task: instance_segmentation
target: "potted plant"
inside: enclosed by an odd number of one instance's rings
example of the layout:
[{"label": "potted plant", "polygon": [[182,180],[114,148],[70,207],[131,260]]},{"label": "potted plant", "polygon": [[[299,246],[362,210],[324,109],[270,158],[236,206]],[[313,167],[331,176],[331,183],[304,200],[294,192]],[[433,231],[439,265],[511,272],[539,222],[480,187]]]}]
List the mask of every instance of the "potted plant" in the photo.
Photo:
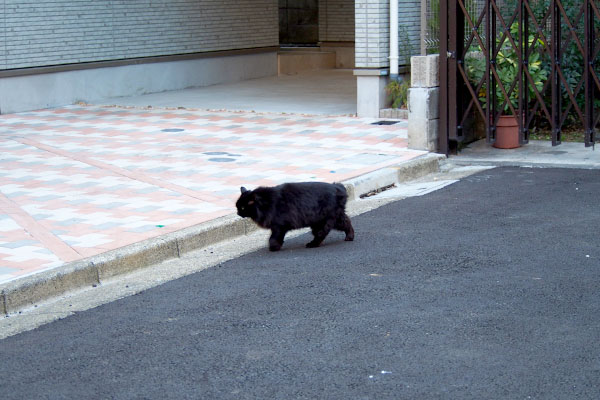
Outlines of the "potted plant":
[{"label": "potted plant", "polygon": [[[519,71],[519,57],[517,51],[506,37],[500,44],[500,38],[496,38],[496,45],[499,49],[495,61],[495,67],[499,82],[507,93],[508,100],[499,85],[496,90],[495,95],[496,106],[501,107],[501,114],[496,125],[496,141],[493,146],[500,148],[512,148],[519,147],[519,127],[518,120],[515,114],[518,110],[519,89],[516,85],[511,92],[511,87],[518,77]],[[534,48],[529,55],[528,64],[528,71],[538,92],[542,90],[548,74],[548,69],[542,62],[539,50],[544,43],[539,39],[535,39],[533,34],[528,36],[528,49]],[[476,87],[483,77],[486,71],[486,60],[482,53],[480,48],[476,47],[467,57],[465,61],[470,82]],[[477,95],[483,107],[487,108],[487,90],[485,80]],[[510,29],[512,38],[518,38],[519,25],[515,22]],[[527,78],[527,88],[529,98],[534,98],[536,92]],[[492,74],[490,80],[496,80],[495,75]],[[519,46],[518,41],[514,42]]]}]

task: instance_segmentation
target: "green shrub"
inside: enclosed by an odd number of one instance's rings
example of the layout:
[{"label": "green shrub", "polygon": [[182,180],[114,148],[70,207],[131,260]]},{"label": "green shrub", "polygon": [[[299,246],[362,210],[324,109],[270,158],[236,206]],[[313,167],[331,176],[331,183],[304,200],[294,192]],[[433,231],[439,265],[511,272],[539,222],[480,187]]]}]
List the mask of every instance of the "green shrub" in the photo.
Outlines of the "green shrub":
[{"label": "green shrub", "polygon": [[406,80],[400,81],[392,80],[386,85],[385,89],[388,96],[388,100],[392,102],[392,108],[407,108],[408,94],[408,90],[410,87],[410,81]]},{"label": "green shrub", "polygon": [[[500,86],[496,90],[496,104],[501,107],[503,114],[512,114],[511,106],[516,111],[518,107],[519,88],[516,84],[512,91],[510,89],[517,78],[519,72],[518,53],[507,38],[500,44],[500,38],[496,38],[496,44],[499,48],[496,59],[495,67],[499,80],[508,96],[508,102]],[[528,62],[528,70],[537,91],[541,92],[549,73],[549,66],[542,63],[540,52],[543,43],[541,39],[536,39],[531,33],[528,38],[528,47],[538,49],[530,54]],[[474,46],[465,59],[466,68],[469,79],[476,89],[486,71],[486,60],[478,46]],[[485,81],[477,95],[484,108],[486,108],[486,95],[487,89]],[[527,79],[528,97],[532,100],[536,98],[535,92],[531,83]],[[519,25],[515,22],[510,28],[511,34],[514,39],[518,38]],[[493,74],[491,79],[495,80]]]}]

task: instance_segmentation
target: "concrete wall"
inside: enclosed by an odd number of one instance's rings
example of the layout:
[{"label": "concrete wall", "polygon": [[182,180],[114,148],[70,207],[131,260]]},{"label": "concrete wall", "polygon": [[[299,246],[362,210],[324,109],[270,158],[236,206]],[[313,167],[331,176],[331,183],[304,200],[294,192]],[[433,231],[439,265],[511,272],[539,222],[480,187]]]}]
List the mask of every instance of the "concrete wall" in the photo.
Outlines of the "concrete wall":
[{"label": "concrete wall", "polygon": [[253,54],[245,54],[156,63],[151,63],[48,73],[23,76],[8,77],[0,79],[0,114],[10,113],[58,106],[80,102],[97,102],[112,97],[126,96],[180,89],[275,75],[277,74],[277,51],[270,51]]},{"label": "concrete wall", "polygon": [[277,0],[101,0],[0,0],[0,44],[0,70],[97,61],[111,60],[224,50],[275,46],[279,44]]},{"label": "concrete wall", "polygon": [[134,95],[262,77],[277,74],[277,58],[275,50],[279,43],[277,0],[59,0],[0,0],[0,114],[69,104],[79,101],[91,102],[110,97]]}]

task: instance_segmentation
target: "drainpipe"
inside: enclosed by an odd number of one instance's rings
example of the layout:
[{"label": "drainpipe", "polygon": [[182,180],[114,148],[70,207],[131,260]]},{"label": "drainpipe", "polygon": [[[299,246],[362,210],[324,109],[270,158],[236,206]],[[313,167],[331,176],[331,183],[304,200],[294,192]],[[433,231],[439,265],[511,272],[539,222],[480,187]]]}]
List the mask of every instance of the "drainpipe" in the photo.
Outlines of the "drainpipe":
[{"label": "drainpipe", "polygon": [[390,66],[390,80],[398,80],[398,58],[399,60],[398,51],[398,0],[390,0],[390,38],[389,42],[390,46],[390,54],[389,58]]}]

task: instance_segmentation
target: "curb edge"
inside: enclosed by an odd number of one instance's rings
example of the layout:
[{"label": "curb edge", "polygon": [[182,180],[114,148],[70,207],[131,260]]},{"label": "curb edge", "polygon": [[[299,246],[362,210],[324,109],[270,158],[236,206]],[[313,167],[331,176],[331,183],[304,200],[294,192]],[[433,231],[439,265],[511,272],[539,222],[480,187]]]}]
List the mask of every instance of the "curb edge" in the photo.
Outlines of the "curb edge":
[{"label": "curb edge", "polygon": [[[203,248],[222,241],[246,235],[259,229],[255,224],[234,214],[230,214],[211,221],[112,250],[89,258],[65,264],[52,270],[44,271],[8,282],[0,285],[0,312],[9,315],[42,301],[57,297],[71,291],[101,284],[107,279],[147,267],[174,258],[180,258],[182,254]],[[404,163],[374,171],[342,182],[347,189],[349,202],[358,199],[360,195],[385,186],[410,180],[438,171],[441,160],[447,158],[442,155],[429,153]]]}]

